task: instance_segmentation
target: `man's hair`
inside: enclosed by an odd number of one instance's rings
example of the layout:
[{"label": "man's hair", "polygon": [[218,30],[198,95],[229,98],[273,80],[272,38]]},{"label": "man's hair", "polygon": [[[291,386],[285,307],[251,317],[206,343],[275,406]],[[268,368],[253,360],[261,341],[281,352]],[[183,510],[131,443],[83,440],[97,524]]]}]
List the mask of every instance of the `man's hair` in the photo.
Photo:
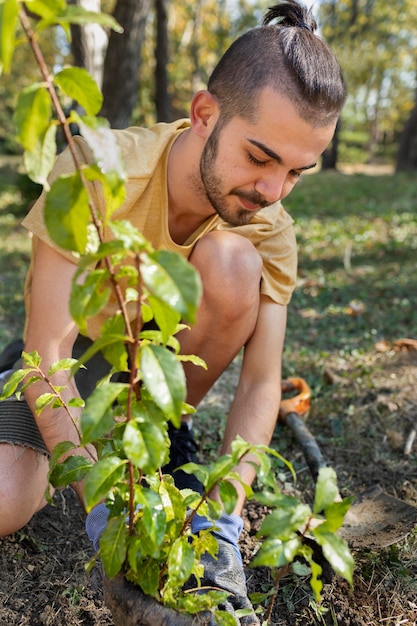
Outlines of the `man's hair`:
[{"label": "man's hair", "polygon": [[286,0],[270,8],[265,15],[262,26],[254,28],[239,37],[227,50],[216,66],[208,82],[208,90],[218,99],[222,125],[226,124],[233,117],[237,115],[253,122],[256,116],[258,98],[260,91],[267,87],[287,97],[295,106],[298,114],[312,125],[318,127],[327,126],[336,120],[343,106],[346,96],[346,87],[339,63],[327,44],[315,34],[317,25],[311,11],[294,0]]}]

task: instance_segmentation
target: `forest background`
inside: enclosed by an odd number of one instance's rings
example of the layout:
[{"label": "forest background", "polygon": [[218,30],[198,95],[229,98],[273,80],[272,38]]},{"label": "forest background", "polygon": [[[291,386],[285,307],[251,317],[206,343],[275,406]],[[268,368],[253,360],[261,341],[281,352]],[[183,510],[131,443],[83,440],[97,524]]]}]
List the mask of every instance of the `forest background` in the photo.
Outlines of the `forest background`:
[{"label": "forest background", "polygon": [[[58,27],[54,38],[40,39],[41,46],[51,67],[56,69],[70,62],[87,67],[102,88],[104,97],[102,115],[108,118],[112,127],[121,128],[131,124],[148,125],[156,121],[167,121],[188,116],[188,108],[193,92],[206,86],[208,77],[221,54],[240,33],[260,23],[263,13],[272,2],[265,0],[203,0],[178,2],[166,0],[69,0],[90,10],[111,12],[124,29],[124,33],[108,32],[98,25],[73,28],[71,47]],[[336,52],[345,73],[349,94],[333,144],[326,153],[322,165],[324,169],[335,168],[338,163],[390,163],[398,171],[417,170],[417,0],[319,0],[312,6],[319,22],[319,33]],[[38,71],[27,45],[22,45],[16,53],[12,74],[0,78],[0,154],[19,154],[20,149],[16,141],[13,117],[17,95],[22,88],[38,79]]]},{"label": "forest background", "polygon": [[[417,246],[416,203],[417,135],[417,0],[317,0],[314,10],[319,19],[319,33],[331,44],[342,64],[348,84],[349,95],[336,137],[321,166],[329,171],[306,176],[288,199],[288,209],[294,217],[299,245],[299,278],[288,321],[284,376],[304,375],[312,388],[313,402],[308,421],[331,465],[336,469],[344,495],[354,495],[376,482],[387,492],[417,506],[416,443],[405,453],[416,426],[417,387],[417,321],[415,259]],[[102,85],[104,96],[103,114],[115,128],[133,124],[146,125],[187,115],[192,92],[203,87],[219,56],[239,33],[259,23],[270,1],[224,0],[173,1],[157,0],[81,0],[85,8],[111,12],[124,27],[123,35],[112,34],[91,25],[82,30],[74,28],[71,49],[58,27],[54,38],[39,39],[50,67],[55,71],[74,61],[87,67]],[[9,626],[68,626],[112,624],[96,578],[87,578],[83,566],[92,549],[84,532],[84,516],[71,493],[58,496],[56,506],[41,511],[28,526],[11,537],[0,540],[0,623]],[[417,611],[417,532],[402,541],[377,552],[368,550],[355,554],[356,567],[353,593],[335,579],[325,585],[325,602],[320,608],[312,602],[307,575],[284,580],[272,626],[348,626],[415,626]],[[30,253],[30,241],[20,224],[38,190],[23,174],[21,152],[16,140],[13,119],[17,94],[26,86],[41,79],[28,45],[22,44],[15,53],[12,75],[0,74],[0,350],[22,334],[23,316],[22,288]],[[199,409],[198,439],[207,458],[215,457],[240,368],[237,361]],[[298,475],[298,485],[288,487],[308,501],[311,496],[312,482],[299,449],[289,433],[278,427],[272,444],[293,463]],[[265,511],[250,510],[245,517],[244,555],[252,554],[255,532]],[[268,581],[264,571],[249,575],[250,591],[263,591]]]}]

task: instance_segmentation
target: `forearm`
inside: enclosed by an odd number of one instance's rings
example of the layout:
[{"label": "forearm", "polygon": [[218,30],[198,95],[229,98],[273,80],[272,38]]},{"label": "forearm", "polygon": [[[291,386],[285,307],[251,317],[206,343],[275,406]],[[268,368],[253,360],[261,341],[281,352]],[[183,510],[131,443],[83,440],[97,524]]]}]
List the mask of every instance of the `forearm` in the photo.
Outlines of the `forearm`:
[{"label": "forearm", "polygon": [[[281,395],[280,380],[276,380],[276,383],[266,382],[255,385],[244,390],[239,386],[229,414],[224,436],[222,450],[223,454],[230,452],[232,442],[237,436],[254,445],[269,445],[273,434],[277,419]],[[245,485],[251,485],[256,476],[256,468],[247,461],[256,462],[255,456],[249,455],[235,468]],[[235,512],[239,514],[245,500],[244,490],[237,484],[235,484],[239,494],[239,500]]]},{"label": "forearm", "polygon": [[[69,456],[76,455],[84,456],[89,460],[94,462],[98,459],[94,446],[80,447],[80,425],[81,409],[68,406],[69,399],[80,396],[74,382],[61,375],[61,381],[54,380],[54,384],[64,386],[63,391],[59,394],[65,406],[54,408],[47,406],[38,416],[36,409],[37,398],[42,394],[51,392],[51,387],[45,382],[38,382],[30,386],[25,393],[25,397],[31,409],[48,450],[52,453],[56,445],[65,441],[71,441],[76,447],[61,457],[62,462]],[[81,501],[84,505],[83,489],[83,482],[71,484]]]},{"label": "forearm", "polygon": [[[276,424],[281,398],[281,384],[282,354],[286,323],[286,308],[276,304],[263,295],[260,305],[257,326],[251,338],[245,347],[240,378],[234,401],[229,414],[223,442],[222,452],[226,453],[230,451],[231,444],[238,435],[251,444],[269,445]],[[256,475],[256,469],[246,461],[255,460],[247,456],[236,469],[245,484],[251,485]],[[245,498],[243,489],[238,487],[239,501],[235,512],[239,513]]]}]

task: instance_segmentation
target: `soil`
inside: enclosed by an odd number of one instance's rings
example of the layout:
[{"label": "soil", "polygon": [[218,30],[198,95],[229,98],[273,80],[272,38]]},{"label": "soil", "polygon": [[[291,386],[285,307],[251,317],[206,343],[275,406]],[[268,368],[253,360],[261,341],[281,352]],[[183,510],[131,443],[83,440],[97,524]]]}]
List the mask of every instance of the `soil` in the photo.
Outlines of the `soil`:
[{"label": "soil", "polygon": [[[361,388],[353,371],[337,372],[337,364],[329,364],[323,383],[331,386],[338,409],[348,402],[345,413],[350,419],[327,418],[312,408],[308,422],[329,462],[335,469],[343,496],[354,495],[377,483],[384,491],[417,507],[417,444],[413,444],[408,451],[409,436],[415,426],[417,407],[417,352],[412,345],[403,345],[394,350],[378,346],[372,361],[372,387]],[[73,492],[69,489],[55,495],[55,506],[49,506],[37,514],[25,528],[11,536],[0,540],[0,626],[40,626],[113,625],[112,618],[103,601],[101,580],[97,566],[87,575],[84,566],[93,553],[84,531],[84,514]],[[353,590],[341,579],[328,570],[324,578],[323,603],[319,605],[313,601],[308,575],[289,574],[281,582],[270,622],[274,626],[303,626],[317,624],[333,626],[417,625],[417,540],[414,532],[393,546],[377,550],[364,549],[353,552],[356,564]],[[238,363],[234,363],[214,388],[201,408],[201,420],[195,420],[202,451],[210,456],[217,448],[225,412],[230,404],[238,372]],[[308,502],[312,500],[314,486],[300,452],[285,427],[277,426],[273,442],[295,466],[298,478],[296,486],[287,487]],[[245,562],[249,561],[256,547],[255,534],[267,510],[259,504],[249,504],[245,510],[241,547]],[[248,591],[265,591],[272,586],[272,574],[263,568],[247,569]],[[355,387],[355,402],[352,408],[352,386]]]}]

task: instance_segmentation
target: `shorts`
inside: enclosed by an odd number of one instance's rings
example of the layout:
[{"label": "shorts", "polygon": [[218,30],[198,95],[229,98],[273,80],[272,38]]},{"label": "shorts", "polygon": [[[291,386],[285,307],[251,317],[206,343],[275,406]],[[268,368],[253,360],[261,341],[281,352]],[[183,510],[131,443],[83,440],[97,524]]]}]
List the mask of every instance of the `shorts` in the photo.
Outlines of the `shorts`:
[{"label": "shorts", "polygon": [[[19,399],[14,396],[6,400],[0,402],[0,443],[7,443],[31,448],[49,457],[49,452],[30,409],[23,396]],[[97,353],[86,365],[85,369],[81,368],[75,376],[77,387],[81,396],[85,400],[95,388],[98,381],[109,372],[110,366],[101,354]],[[79,335],[74,345],[73,358],[79,358],[92,343],[89,339]],[[21,359],[19,358],[11,370],[5,372],[0,381],[0,392],[13,371],[21,367]]]}]

